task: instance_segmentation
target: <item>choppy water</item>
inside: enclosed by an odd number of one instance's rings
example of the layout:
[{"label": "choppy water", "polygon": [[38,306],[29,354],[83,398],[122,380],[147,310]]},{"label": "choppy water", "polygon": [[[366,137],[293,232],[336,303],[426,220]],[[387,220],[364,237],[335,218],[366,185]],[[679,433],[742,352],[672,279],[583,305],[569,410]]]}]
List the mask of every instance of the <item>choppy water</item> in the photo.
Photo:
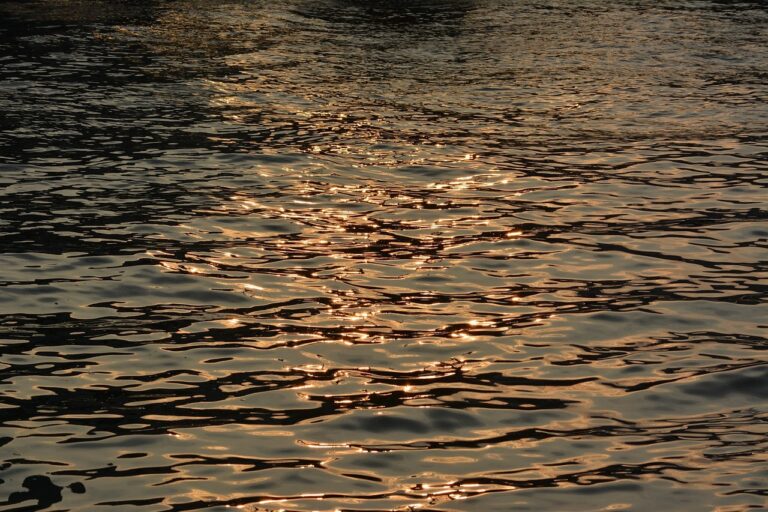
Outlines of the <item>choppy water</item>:
[{"label": "choppy water", "polygon": [[179,511],[240,506],[246,510],[444,511],[743,510],[763,508],[768,494],[768,309],[766,305],[768,248],[768,9],[763,2],[442,1],[130,2],[1,1],[0,14],[0,510]]}]

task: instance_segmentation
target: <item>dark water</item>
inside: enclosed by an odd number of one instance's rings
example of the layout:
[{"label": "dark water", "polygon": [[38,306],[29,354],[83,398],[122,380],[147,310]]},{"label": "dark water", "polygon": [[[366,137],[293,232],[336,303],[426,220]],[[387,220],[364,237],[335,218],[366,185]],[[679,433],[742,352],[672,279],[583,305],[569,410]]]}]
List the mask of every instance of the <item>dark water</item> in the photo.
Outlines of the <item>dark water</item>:
[{"label": "dark water", "polygon": [[13,1],[1,1],[0,15],[0,510],[175,511],[237,507],[253,511],[429,511],[763,510],[768,498],[768,213],[768,7],[764,2],[416,1]]}]

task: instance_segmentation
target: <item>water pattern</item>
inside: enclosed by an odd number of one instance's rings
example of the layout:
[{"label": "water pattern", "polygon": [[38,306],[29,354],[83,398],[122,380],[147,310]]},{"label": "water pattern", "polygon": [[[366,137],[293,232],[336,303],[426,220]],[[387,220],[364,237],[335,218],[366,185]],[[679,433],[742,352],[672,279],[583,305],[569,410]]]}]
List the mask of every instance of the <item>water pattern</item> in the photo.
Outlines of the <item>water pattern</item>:
[{"label": "water pattern", "polygon": [[768,307],[768,213],[768,10],[763,2],[698,1],[432,0],[394,1],[294,0],[279,2],[2,0],[0,12],[0,511],[120,510],[411,511],[765,510],[768,488]]}]

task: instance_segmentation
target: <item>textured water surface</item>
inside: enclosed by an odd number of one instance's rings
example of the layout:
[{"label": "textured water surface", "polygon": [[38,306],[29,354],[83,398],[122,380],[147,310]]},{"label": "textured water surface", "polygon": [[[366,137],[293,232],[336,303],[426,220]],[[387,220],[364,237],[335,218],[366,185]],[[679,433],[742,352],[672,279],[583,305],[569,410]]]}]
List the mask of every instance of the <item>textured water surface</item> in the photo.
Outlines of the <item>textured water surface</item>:
[{"label": "textured water surface", "polygon": [[764,2],[450,0],[374,1],[291,0],[282,2],[2,0],[0,12],[0,510],[178,511],[235,507],[253,511],[524,511],[667,510],[732,512],[763,508],[768,498],[768,211],[768,9]]}]

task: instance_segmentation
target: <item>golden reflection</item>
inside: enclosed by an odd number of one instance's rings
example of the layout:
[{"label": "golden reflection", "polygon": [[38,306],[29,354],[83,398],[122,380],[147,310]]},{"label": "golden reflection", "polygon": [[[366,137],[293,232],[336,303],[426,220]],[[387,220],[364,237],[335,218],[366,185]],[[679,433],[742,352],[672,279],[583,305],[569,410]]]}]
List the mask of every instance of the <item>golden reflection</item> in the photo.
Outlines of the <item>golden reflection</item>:
[{"label": "golden reflection", "polygon": [[204,274],[206,271],[202,268],[194,265],[186,264],[181,264],[173,262],[167,261],[161,261],[159,264],[166,269],[175,272],[179,272],[193,274]]},{"label": "golden reflection", "polygon": [[[433,456],[431,457],[426,457],[424,460],[428,462],[431,462],[439,464],[468,464],[477,462],[477,459],[475,458],[463,456]],[[479,484],[465,484],[465,486],[479,486]]]},{"label": "golden reflection", "polygon": [[459,339],[463,341],[467,341],[467,342],[476,340],[478,338],[466,332],[458,331],[460,332],[455,332],[450,334],[450,337],[455,339]]},{"label": "golden reflection", "polygon": [[492,321],[482,320],[478,320],[474,319],[469,321],[470,326],[485,327],[492,327],[496,325],[496,323]]},{"label": "golden reflection", "polygon": [[[706,132],[689,136],[683,144],[650,136],[628,137],[633,121],[617,104],[645,100],[640,75],[612,66],[607,75],[582,76],[586,90],[571,94],[574,76],[555,70],[529,94],[522,87],[539,73],[526,68],[511,81],[497,71],[514,72],[520,62],[548,67],[543,40],[590,64],[588,46],[561,44],[538,8],[534,25],[546,33],[527,48],[523,33],[511,50],[483,54],[476,25],[438,16],[416,27],[398,16],[366,16],[366,2],[289,2],[287,7],[220,5],[207,1],[155,6],[131,28],[115,27],[119,51],[141,44],[151,50],[144,60],[115,51],[112,82],[128,83],[138,73],[128,114],[153,113],[139,124],[98,130],[104,141],[121,130],[155,134],[150,145],[132,144],[128,155],[109,152],[106,160],[124,163],[106,178],[135,179],[121,167],[145,159],[160,172],[141,174],[153,194],[126,199],[159,202],[146,218],[157,234],[134,240],[140,248],[153,239],[171,251],[146,251],[168,293],[146,298],[140,308],[123,307],[118,273],[143,272],[142,262],[79,280],[35,267],[5,280],[4,293],[50,277],[52,294],[63,296],[75,287],[90,303],[114,298],[114,312],[84,323],[66,314],[3,316],[6,336],[22,339],[3,362],[15,391],[42,395],[24,403],[17,426],[29,431],[1,441],[29,460],[44,460],[45,429],[108,428],[129,408],[145,408],[147,422],[116,425],[115,432],[190,425],[165,454],[231,450],[261,460],[287,452],[308,463],[226,478],[249,466],[208,460],[210,453],[190,462],[212,487],[278,494],[283,478],[295,487],[311,481],[291,469],[313,467],[311,448],[332,451],[339,468],[374,466],[393,476],[380,487],[353,487],[362,508],[388,509],[388,499],[416,510],[516,486],[460,482],[458,465],[491,460],[477,475],[519,475],[518,468],[529,464],[530,486],[556,487],[568,472],[691,452],[698,470],[730,467],[712,462],[729,450],[725,432],[745,436],[721,420],[754,406],[756,393],[738,367],[703,367],[715,375],[703,375],[699,358],[756,360],[764,341],[737,312],[757,309],[761,292],[747,273],[723,276],[720,259],[759,256],[761,235],[749,232],[762,217],[752,191],[760,186],[747,137],[702,145]],[[61,57],[71,71],[82,61],[99,74],[98,52],[67,54],[70,40],[47,58],[45,48],[56,46],[49,26],[44,37],[24,37],[43,58],[34,75],[58,80],[46,67]],[[733,57],[744,47],[762,57],[742,17],[722,9],[704,21],[726,25],[736,17],[741,25],[723,37]],[[658,418],[692,407],[716,407],[722,418],[700,418],[669,426],[671,435],[643,415],[644,399]],[[528,26],[524,7],[505,17],[469,1],[466,15],[492,17],[491,32]],[[301,497],[319,501],[345,492],[332,467],[319,476]],[[366,453],[357,440],[377,436],[393,457],[335,456],[344,451]],[[699,321],[690,310],[642,317],[662,302],[716,312]],[[651,340],[672,336],[669,345],[646,349],[625,343],[630,329]],[[193,489],[190,506],[215,506],[229,495]],[[601,32],[634,30],[623,12],[598,23]],[[146,62],[185,68],[155,85]],[[545,323],[563,325],[563,342],[544,344]],[[131,339],[164,324],[170,326],[169,340]],[[754,463],[757,448],[736,436],[743,465]],[[696,37],[675,45],[695,52],[698,69],[707,71]],[[117,258],[134,245],[126,244],[100,244],[97,251]],[[704,329],[718,346],[690,357],[698,342]],[[474,108],[451,96],[465,86],[451,76],[465,77]],[[292,443],[298,434],[349,444]],[[73,468],[97,487],[104,481],[94,469]],[[79,392],[115,415],[89,412]],[[631,471],[619,477],[654,486],[653,478]],[[377,406],[374,428],[353,423]],[[439,62],[425,68],[407,60],[416,53]],[[9,245],[25,248],[37,238],[35,229]],[[583,118],[593,110],[615,120],[608,125]],[[465,449],[480,434],[503,440]],[[8,207],[23,212],[27,195],[13,196]],[[154,463],[135,478],[151,486]],[[82,235],[63,244],[91,251]],[[408,417],[399,424],[385,424],[390,410]],[[714,88],[732,94],[755,90],[733,85]],[[126,365],[121,357],[134,346],[141,355]],[[746,480],[728,482],[735,501]],[[287,499],[264,499],[257,504],[273,509]],[[84,171],[107,164],[83,157]],[[489,81],[490,103],[474,78]],[[692,101],[713,107],[698,88]],[[632,58],[632,48],[604,46]],[[215,417],[188,415],[206,406]],[[439,43],[418,47],[440,30]],[[121,214],[120,196],[106,209]],[[233,394],[238,406],[227,405],[221,394]],[[744,53],[742,69],[759,61]],[[579,114],[577,127],[559,118]],[[45,217],[38,203],[25,213]],[[196,150],[194,163],[174,168]],[[729,197],[727,187],[739,184],[738,197]],[[726,70],[722,61],[702,76]],[[618,84],[595,88],[593,78]],[[75,211],[91,229],[90,213]],[[69,428],[57,427],[59,420],[78,420]],[[684,82],[675,97],[686,105]],[[329,16],[311,16],[311,9],[329,10]],[[35,228],[34,218],[23,219],[24,230]],[[743,242],[756,252],[730,250]],[[578,472],[563,485],[581,485]],[[527,428],[534,435],[508,440]],[[296,508],[332,508],[328,502]],[[186,153],[180,158],[163,137]],[[302,365],[318,357],[328,365]],[[261,398],[275,410],[253,406]],[[104,443],[106,459],[117,444]],[[310,402],[291,404],[295,394]],[[602,249],[611,243],[628,251]],[[689,379],[680,389],[671,381]],[[39,467],[47,474],[67,473]]]},{"label": "golden reflection", "polygon": [[242,325],[242,323],[240,319],[235,318],[231,318],[222,321],[225,327],[232,328],[238,327],[238,326]]}]

